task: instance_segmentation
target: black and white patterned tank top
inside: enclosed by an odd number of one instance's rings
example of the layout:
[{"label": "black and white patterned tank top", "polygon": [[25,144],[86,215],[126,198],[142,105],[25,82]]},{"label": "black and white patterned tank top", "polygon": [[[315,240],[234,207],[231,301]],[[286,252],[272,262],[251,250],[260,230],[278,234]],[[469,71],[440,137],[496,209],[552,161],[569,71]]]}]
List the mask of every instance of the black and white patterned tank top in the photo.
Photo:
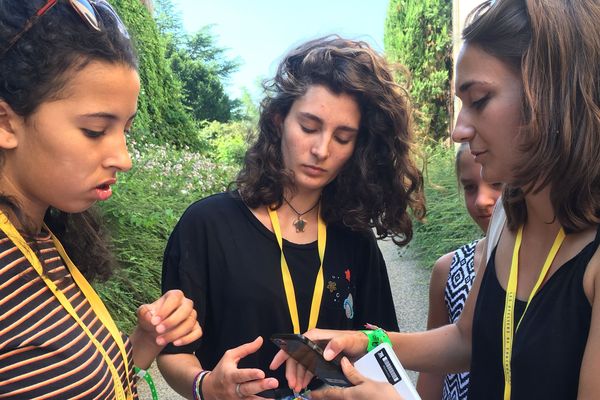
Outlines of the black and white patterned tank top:
[{"label": "black and white patterned tank top", "polygon": [[[478,241],[477,240],[463,246],[456,250],[452,259],[445,290],[445,302],[448,310],[449,322],[452,323],[456,322],[462,312],[468,294],[470,290],[475,276],[474,265],[474,257],[476,245]],[[463,400],[467,399],[468,386],[469,380],[469,373],[461,373],[457,374],[449,374],[445,377],[442,400]]]}]

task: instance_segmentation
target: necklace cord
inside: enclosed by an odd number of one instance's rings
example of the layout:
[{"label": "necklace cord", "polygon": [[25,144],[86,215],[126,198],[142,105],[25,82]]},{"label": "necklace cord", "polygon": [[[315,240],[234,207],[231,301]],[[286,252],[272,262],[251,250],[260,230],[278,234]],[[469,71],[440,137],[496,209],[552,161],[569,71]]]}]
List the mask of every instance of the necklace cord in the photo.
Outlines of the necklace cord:
[{"label": "necklace cord", "polygon": [[315,204],[306,211],[301,213],[297,211],[285,197],[283,197],[283,199],[288,206],[296,213],[298,218],[308,213],[316,208],[320,202],[320,196],[319,198]]}]

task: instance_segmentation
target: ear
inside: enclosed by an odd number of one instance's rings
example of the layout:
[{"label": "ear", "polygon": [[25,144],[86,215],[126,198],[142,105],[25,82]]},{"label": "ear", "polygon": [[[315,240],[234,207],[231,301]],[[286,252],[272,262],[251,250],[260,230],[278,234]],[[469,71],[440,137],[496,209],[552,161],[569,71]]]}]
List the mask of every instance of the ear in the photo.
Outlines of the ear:
[{"label": "ear", "polygon": [[22,121],[22,117],[16,114],[10,105],[5,101],[0,99],[0,149],[4,149],[7,150],[16,148],[18,143],[17,136],[15,133],[15,127],[19,125]]}]

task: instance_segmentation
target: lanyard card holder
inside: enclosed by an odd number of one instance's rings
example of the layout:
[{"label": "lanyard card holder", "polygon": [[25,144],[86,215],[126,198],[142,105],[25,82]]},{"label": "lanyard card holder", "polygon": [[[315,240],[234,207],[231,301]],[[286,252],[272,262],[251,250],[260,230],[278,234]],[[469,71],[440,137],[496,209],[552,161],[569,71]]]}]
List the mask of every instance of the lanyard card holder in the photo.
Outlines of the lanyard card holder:
[{"label": "lanyard card holder", "polygon": [[397,392],[406,400],[421,400],[421,399],[402,365],[391,347],[388,343],[382,343],[376,347],[354,363],[355,368],[364,376],[375,381],[388,382],[393,385]]}]

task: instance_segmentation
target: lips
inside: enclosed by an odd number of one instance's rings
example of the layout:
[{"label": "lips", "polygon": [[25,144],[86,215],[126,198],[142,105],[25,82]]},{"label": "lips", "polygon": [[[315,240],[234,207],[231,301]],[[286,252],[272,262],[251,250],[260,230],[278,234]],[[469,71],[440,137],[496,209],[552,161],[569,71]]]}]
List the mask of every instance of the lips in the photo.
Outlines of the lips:
[{"label": "lips", "polygon": [[109,179],[103,183],[97,186],[96,186],[95,190],[97,197],[100,201],[104,201],[108,199],[112,196],[112,192],[111,185],[116,183],[116,179]]},{"label": "lips", "polygon": [[306,174],[310,176],[316,176],[321,175],[326,172],[326,170],[322,168],[316,166],[310,165],[302,165],[302,167]]}]

